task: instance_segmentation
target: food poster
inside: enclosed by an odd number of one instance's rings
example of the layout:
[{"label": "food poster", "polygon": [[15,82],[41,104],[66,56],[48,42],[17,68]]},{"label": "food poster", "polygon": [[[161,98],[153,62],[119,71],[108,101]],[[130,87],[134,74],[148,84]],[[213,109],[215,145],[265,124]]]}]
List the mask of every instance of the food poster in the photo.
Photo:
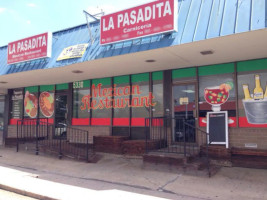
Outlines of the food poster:
[{"label": "food poster", "polygon": [[24,115],[27,119],[27,117],[33,118],[36,118],[38,113],[38,96],[37,98],[38,93],[31,93],[27,90],[25,91],[24,104],[24,108],[25,112]]},{"label": "food poster", "polygon": [[39,117],[51,118],[53,116],[54,112],[54,93],[52,92],[45,92],[47,91],[40,93],[39,100],[39,104],[41,116]]},{"label": "food poster", "polygon": [[207,112],[214,111],[212,112],[224,111],[228,111],[228,123],[229,127],[236,127],[236,112],[235,95],[235,91],[233,78],[233,74],[225,74],[221,75],[205,76],[200,77],[199,84],[199,126],[204,127],[207,125],[207,121],[206,116]]},{"label": "food poster", "polygon": [[31,93],[30,91],[26,90],[25,92],[24,103],[25,117],[34,118],[36,118],[38,113],[38,108],[39,106],[40,113],[39,117],[42,118],[50,118],[53,116],[54,112],[54,93],[46,92],[41,92],[39,98],[38,97],[38,93],[35,92]]},{"label": "food poster", "polygon": [[266,89],[267,85],[267,73],[261,72],[257,72],[259,73],[241,74],[238,75],[238,98],[239,104],[238,102],[239,108],[239,127],[267,127],[267,93]]}]

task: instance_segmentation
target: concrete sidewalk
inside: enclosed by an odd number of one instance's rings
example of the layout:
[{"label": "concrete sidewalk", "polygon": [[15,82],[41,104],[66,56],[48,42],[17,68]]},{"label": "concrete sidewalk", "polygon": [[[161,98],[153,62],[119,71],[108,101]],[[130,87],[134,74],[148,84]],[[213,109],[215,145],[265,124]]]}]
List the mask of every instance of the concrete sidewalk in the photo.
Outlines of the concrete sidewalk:
[{"label": "concrete sidewalk", "polygon": [[181,172],[179,173],[166,170],[162,171],[153,170],[144,166],[141,158],[129,158],[119,155],[101,154],[102,157],[98,163],[86,163],[68,159],[60,160],[53,156],[41,155],[37,156],[30,152],[22,152],[16,153],[15,149],[5,148],[0,148],[0,188],[6,189],[37,198],[48,199],[107,199],[177,199],[193,200],[200,199],[262,199],[267,199],[267,170],[263,170],[240,168],[223,168],[214,176],[210,178],[185,175]]}]

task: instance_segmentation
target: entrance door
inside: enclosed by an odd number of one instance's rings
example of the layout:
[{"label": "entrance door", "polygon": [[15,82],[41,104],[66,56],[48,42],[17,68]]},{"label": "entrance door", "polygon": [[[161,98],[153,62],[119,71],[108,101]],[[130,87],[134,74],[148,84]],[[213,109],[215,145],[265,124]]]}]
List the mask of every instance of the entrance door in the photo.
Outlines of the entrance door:
[{"label": "entrance door", "polygon": [[188,123],[193,126],[195,126],[196,109],[196,87],[195,83],[189,83],[191,84],[175,85],[173,87],[173,115],[174,119],[173,128],[173,140],[177,142],[181,142],[185,140],[187,142],[195,142],[195,129],[187,126],[185,126],[186,130],[186,134],[184,137],[184,127],[183,120],[185,119],[187,123]]},{"label": "entrance door", "polygon": [[66,133],[67,117],[67,94],[56,94],[55,113],[55,136],[60,136],[58,135],[66,136],[67,132]]}]

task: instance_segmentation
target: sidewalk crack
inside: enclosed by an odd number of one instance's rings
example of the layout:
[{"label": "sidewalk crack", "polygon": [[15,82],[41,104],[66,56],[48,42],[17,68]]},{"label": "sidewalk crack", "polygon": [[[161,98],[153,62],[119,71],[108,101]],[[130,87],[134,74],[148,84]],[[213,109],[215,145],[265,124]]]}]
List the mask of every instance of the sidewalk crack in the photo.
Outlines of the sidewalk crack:
[{"label": "sidewalk crack", "polygon": [[168,185],[176,181],[181,175],[182,174],[178,174],[176,177],[166,182],[164,185],[161,186],[156,190],[161,191],[165,191],[165,189],[164,188]]}]

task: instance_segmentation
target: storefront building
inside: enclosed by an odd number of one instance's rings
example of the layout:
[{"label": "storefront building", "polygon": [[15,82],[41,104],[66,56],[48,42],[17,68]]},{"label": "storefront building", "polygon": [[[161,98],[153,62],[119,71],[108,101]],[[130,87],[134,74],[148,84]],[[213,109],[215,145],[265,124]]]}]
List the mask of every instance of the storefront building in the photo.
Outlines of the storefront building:
[{"label": "storefront building", "polygon": [[[47,33],[27,38],[23,41],[16,41],[0,48],[0,135],[2,143],[16,137],[16,125],[18,120],[29,118],[49,118],[49,122],[55,124],[62,123],[89,131],[91,143],[94,135],[118,136],[128,136],[132,139],[145,139],[146,125],[146,118],[152,118],[168,116],[186,118],[195,126],[206,130],[207,122],[207,112],[216,111],[227,111],[228,117],[229,136],[228,140],[229,148],[267,150],[267,55],[266,51],[267,41],[267,4],[266,0],[209,0],[205,1],[193,0],[174,1],[163,0],[143,8],[144,14],[139,14],[137,10],[133,18],[126,18],[132,14],[131,10],[116,21],[109,16],[104,20],[90,23],[89,27],[85,24],[59,31],[51,34]],[[144,37],[133,37],[121,39],[117,36],[111,37],[104,32],[116,29],[115,25],[127,27],[133,19],[135,23],[144,22],[144,25],[133,24],[136,30],[132,28],[124,29],[124,33],[138,31],[145,32],[154,24],[148,20],[162,16],[168,16],[172,11],[173,7],[175,12],[172,30],[157,32]],[[33,40],[36,47],[47,47],[47,54],[34,57],[30,52],[27,58],[19,59],[19,53],[24,53],[33,49]],[[172,132],[174,141],[179,139],[178,128],[173,124]],[[51,56],[49,52],[49,43],[51,43]],[[164,22],[158,26],[164,29]],[[187,142],[196,142],[195,139]]]}]

